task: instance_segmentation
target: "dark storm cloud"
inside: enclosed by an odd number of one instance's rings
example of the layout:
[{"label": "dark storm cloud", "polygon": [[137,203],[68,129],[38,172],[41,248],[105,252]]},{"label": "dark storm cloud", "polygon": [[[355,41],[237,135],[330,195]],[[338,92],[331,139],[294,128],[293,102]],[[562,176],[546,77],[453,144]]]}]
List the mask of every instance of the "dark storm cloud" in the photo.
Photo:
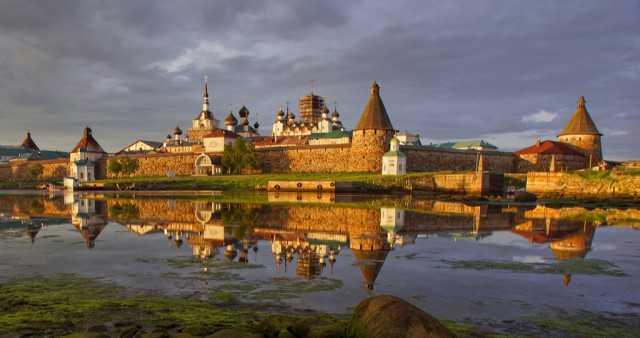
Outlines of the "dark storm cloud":
[{"label": "dark storm cloud", "polygon": [[[314,79],[314,93],[325,96],[331,109],[335,100],[345,126],[353,129],[369,96],[369,87],[374,79],[381,84],[381,94],[395,127],[419,133],[426,140],[489,139],[505,150],[533,144],[537,138],[554,138],[571,116],[580,93],[586,94],[588,109],[602,133],[606,158],[640,158],[640,153],[633,144],[639,143],[636,102],[640,71],[640,1],[601,2],[597,1],[537,1],[392,2],[292,1],[263,2],[241,1],[143,1],[119,2],[59,1],[6,1],[0,4],[0,113],[3,128],[0,144],[20,143],[27,128],[42,148],[71,149],[81,134],[83,125],[91,125],[97,138],[108,151],[114,151],[137,139],[161,140],[177,120],[184,131],[200,109],[204,75],[208,75],[213,112],[220,121],[227,116],[231,102],[236,113],[244,100],[254,119],[257,113],[263,135],[268,134],[280,102],[288,102],[297,115],[297,98],[310,92],[310,79]],[[530,117],[543,111],[544,120]]]}]

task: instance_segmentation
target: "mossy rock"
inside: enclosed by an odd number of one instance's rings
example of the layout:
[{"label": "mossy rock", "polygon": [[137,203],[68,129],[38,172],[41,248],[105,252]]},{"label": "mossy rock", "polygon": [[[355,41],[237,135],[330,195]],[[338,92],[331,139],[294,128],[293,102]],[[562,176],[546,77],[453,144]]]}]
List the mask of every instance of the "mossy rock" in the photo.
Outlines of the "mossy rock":
[{"label": "mossy rock", "polygon": [[136,326],[132,326],[127,328],[126,328],[122,331],[121,332],[119,336],[121,338],[132,338],[137,334],[140,329],[140,328]]},{"label": "mossy rock", "polygon": [[260,334],[266,338],[274,338],[279,337],[280,333],[289,329],[295,324],[297,318],[283,315],[270,315],[262,320],[262,321],[255,325],[253,332]]},{"label": "mossy rock", "polygon": [[439,320],[404,300],[393,296],[384,295],[369,298],[363,301],[356,307],[348,324],[346,335],[348,337],[385,337],[389,338],[398,337],[454,337],[453,333],[443,325],[441,324]]},{"label": "mossy rock", "polygon": [[[108,334],[104,333],[88,333],[84,332],[86,333],[73,333],[66,335],[63,334],[61,335],[67,338],[107,338],[111,337]],[[53,336],[62,336],[57,333],[54,333]]]},{"label": "mossy rock", "polygon": [[167,332],[155,332],[151,333],[146,333],[141,335],[141,338],[167,338],[171,337],[169,333]]},{"label": "mossy rock", "polygon": [[518,190],[515,194],[514,201],[517,202],[533,202],[537,201],[537,197],[535,194],[522,190]]},{"label": "mossy rock", "polygon": [[181,332],[181,333],[186,334],[188,334],[192,336],[200,337],[204,337],[210,334],[210,329],[206,327],[202,326],[186,326]]},{"label": "mossy rock", "polygon": [[239,330],[231,329],[225,329],[218,331],[211,335],[210,335],[206,337],[213,338],[260,338],[260,336],[256,334],[251,333]]},{"label": "mossy rock", "polygon": [[278,334],[277,338],[296,338],[296,336],[294,334],[287,330],[283,330]]},{"label": "mossy rock", "polygon": [[299,320],[294,324],[291,331],[296,337],[322,337],[329,338],[333,337],[338,338],[343,336],[344,328],[336,323],[327,321],[316,317],[308,317]]}]

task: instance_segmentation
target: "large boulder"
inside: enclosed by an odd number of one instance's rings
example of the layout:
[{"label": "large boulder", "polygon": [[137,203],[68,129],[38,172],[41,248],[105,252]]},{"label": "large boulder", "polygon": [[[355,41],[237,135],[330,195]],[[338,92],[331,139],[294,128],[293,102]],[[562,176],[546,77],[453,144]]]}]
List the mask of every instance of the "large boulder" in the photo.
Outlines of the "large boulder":
[{"label": "large boulder", "polygon": [[453,333],[443,325],[441,324],[439,320],[404,300],[393,296],[383,295],[369,298],[361,302],[356,308],[348,324],[347,331],[347,337],[384,337],[388,338],[397,337],[454,337]]},{"label": "large boulder", "polygon": [[295,323],[292,328],[292,332],[296,337],[323,338],[341,338],[345,329],[336,323],[331,322],[315,317],[308,317],[300,320]]},{"label": "large boulder", "polygon": [[517,190],[515,194],[514,202],[534,202],[537,200],[537,196],[535,194],[528,192],[525,190]]}]

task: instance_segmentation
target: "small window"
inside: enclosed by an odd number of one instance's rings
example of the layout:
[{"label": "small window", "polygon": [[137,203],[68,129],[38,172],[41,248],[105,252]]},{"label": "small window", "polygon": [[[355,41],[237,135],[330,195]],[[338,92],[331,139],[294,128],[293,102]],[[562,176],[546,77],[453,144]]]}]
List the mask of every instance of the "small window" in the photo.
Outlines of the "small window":
[{"label": "small window", "polygon": [[84,178],[84,174],[82,171],[80,174],[80,178],[83,179]]}]

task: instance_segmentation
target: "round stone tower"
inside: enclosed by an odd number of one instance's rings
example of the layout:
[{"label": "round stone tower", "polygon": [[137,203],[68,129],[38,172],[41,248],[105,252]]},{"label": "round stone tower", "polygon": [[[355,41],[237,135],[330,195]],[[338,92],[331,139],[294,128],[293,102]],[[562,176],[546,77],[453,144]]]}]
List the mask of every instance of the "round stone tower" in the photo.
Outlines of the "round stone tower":
[{"label": "round stone tower", "polygon": [[381,158],[389,149],[389,143],[395,134],[395,130],[392,125],[381,98],[379,94],[379,86],[375,81],[371,88],[371,95],[368,102],[358,123],[352,134],[351,161],[350,160],[352,171],[360,171],[377,172],[381,171]]},{"label": "round stone tower", "polygon": [[569,121],[563,130],[558,136],[558,141],[566,144],[581,153],[585,155],[585,168],[590,168],[598,165],[603,158],[602,154],[601,139],[602,135],[597,129],[585,106],[586,101],[581,94],[577,108]]}]

